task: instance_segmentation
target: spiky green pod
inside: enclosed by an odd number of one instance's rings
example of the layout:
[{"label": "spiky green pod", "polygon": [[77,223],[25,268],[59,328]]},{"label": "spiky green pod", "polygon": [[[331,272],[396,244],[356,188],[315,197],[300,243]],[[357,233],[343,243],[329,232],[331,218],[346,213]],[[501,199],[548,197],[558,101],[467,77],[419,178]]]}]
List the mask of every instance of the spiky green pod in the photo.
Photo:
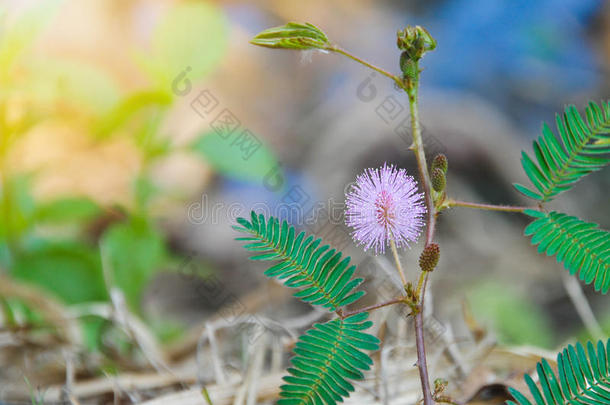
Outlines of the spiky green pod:
[{"label": "spiky green pod", "polygon": [[445,154],[440,153],[435,156],[432,162],[431,169],[433,171],[438,168],[438,169],[442,170],[443,173],[447,173],[448,169],[448,160]]},{"label": "spiky green pod", "polygon": [[437,168],[432,171],[431,176],[431,181],[433,189],[438,192],[442,192],[445,188],[446,184],[446,180],[445,173],[439,168]]}]

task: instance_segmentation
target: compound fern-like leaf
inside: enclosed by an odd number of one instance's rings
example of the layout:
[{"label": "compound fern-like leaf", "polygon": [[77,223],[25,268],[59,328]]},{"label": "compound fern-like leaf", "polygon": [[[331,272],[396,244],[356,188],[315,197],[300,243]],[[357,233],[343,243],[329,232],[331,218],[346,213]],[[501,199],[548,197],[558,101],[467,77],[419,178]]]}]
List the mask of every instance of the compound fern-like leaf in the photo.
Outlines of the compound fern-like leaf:
[{"label": "compound fern-like leaf", "polygon": [[559,137],[555,136],[547,124],[543,126],[542,134],[533,144],[535,160],[523,151],[521,161],[525,172],[534,186],[535,191],[519,184],[514,184],[515,188],[528,197],[544,202],[548,201],[561,192],[569,189],[576,182],[584,176],[600,169],[610,163],[610,159],[606,156],[610,151],[610,103],[602,102],[600,107],[592,101],[586,109],[586,123],[574,106],[569,106],[563,115],[557,115],[556,121]]},{"label": "compound fern-like leaf", "polygon": [[[557,361],[558,374],[554,373],[547,361],[543,359],[537,366],[537,372],[540,388],[529,375],[525,375],[526,382],[536,405],[561,405],[610,404],[610,339],[605,346],[603,341],[597,342],[597,351],[591,342],[587,343],[588,358],[583,346],[579,343],[575,347],[571,345],[558,354]],[[532,405],[529,399],[517,390],[510,388],[511,393],[517,402],[507,401],[511,405]]]},{"label": "compound fern-like leaf", "polygon": [[266,271],[265,275],[283,280],[285,286],[301,289],[294,296],[313,305],[319,305],[331,311],[337,311],[342,307],[354,302],[364,295],[364,291],[355,291],[356,287],[364,280],[360,278],[352,279],[356,266],[350,266],[350,257],[342,258],[342,253],[332,249],[327,245],[320,246],[322,241],[302,232],[297,235],[294,227],[288,225],[286,221],[280,222],[271,216],[267,221],[262,214],[258,216],[252,211],[250,221],[243,218],[236,219],[240,226],[233,226],[237,230],[251,236],[237,239],[251,242],[243,247],[259,254],[250,258],[254,260],[275,260],[280,261]]},{"label": "compound fern-like leaf", "polygon": [[348,380],[358,380],[364,377],[362,371],[369,369],[372,364],[372,359],[361,350],[379,350],[379,340],[374,336],[361,332],[371,326],[373,322],[367,321],[368,313],[361,313],[356,315],[342,319],[338,318],[323,324],[316,324],[299,339],[294,350],[296,355],[291,361],[293,367],[288,369],[289,376],[283,377],[287,384],[281,387],[280,399],[277,405],[334,404],[341,401],[355,389]]},{"label": "compound fern-like leaf", "polygon": [[556,260],[564,265],[569,272],[573,275],[578,272],[581,280],[588,284],[594,282],[595,290],[606,294],[610,288],[610,233],[598,228],[597,224],[584,222],[575,217],[556,212],[546,213],[527,209],[525,213],[536,218],[525,230],[525,236],[532,236],[531,244],[538,245],[538,251],[549,256],[556,256]]}]

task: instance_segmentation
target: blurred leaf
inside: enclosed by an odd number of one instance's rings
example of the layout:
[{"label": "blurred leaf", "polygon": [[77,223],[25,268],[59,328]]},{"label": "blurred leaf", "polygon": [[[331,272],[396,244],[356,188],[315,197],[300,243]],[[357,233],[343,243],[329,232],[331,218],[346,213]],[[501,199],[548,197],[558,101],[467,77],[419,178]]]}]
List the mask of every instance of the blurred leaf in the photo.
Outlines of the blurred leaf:
[{"label": "blurred leaf", "polygon": [[192,145],[192,149],[201,156],[219,173],[232,178],[249,181],[262,181],[264,177],[279,165],[272,151],[265,144],[261,143],[259,148],[250,155],[244,153],[236,142],[236,138],[230,138],[226,139],[215,133],[209,133],[203,135],[196,139]]},{"label": "blurred leaf", "polygon": [[12,273],[15,278],[38,285],[53,293],[63,301],[70,304],[93,301],[106,300],[107,296],[98,252],[85,245],[78,242],[60,242],[42,241],[41,243],[25,251],[16,259]]},{"label": "blurred leaf", "polygon": [[94,130],[97,135],[102,137],[108,135],[125,124],[139,113],[149,107],[165,107],[171,104],[172,99],[169,93],[162,91],[147,91],[142,91],[136,92],[118,102],[109,112],[99,119]]},{"label": "blurred leaf", "polygon": [[308,23],[303,24],[291,22],[283,26],[266,29],[255,36],[250,42],[255,45],[272,48],[294,49],[299,50],[322,49],[328,49],[331,45],[327,37],[320,29],[313,25]]},{"label": "blurred leaf", "polygon": [[123,291],[132,310],[139,311],[141,294],[154,274],[164,265],[167,259],[167,254],[164,239],[158,230],[144,218],[132,217],[128,222],[112,225],[104,234],[102,238],[103,254],[107,255],[108,263],[112,278],[112,282]]},{"label": "blurred leaf", "polygon": [[31,194],[31,176],[20,175],[13,177],[7,179],[4,184],[4,188],[0,188],[0,240],[4,240],[12,238],[16,238],[20,235],[32,225],[32,219],[36,208],[34,199]]},{"label": "blurred leaf", "polygon": [[144,159],[147,161],[164,156],[171,152],[173,146],[171,137],[164,136],[159,132],[165,115],[161,107],[157,107],[156,111],[152,111],[141,124],[139,128],[134,131],[134,137],[138,146],[142,152]]},{"label": "blurred leaf", "polygon": [[11,328],[17,325],[16,318],[14,311],[9,302],[4,296],[0,296],[0,306],[2,311],[3,319],[3,323],[10,328]]},{"label": "blurred leaf", "polygon": [[17,18],[17,20],[10,26],[6,26],[6,16],[5,7],[0,6],[0,80],[5,79],[8,72],[12,67],[13,64],[18,58],[36,38],[45,25],[55,14],[63,0],[45,0],[47,1],[34,2],[35,6],[30,8]]},{"label": "blurred leaf", "polygon": [[149,322],[149,325],[158,338],[160,342],[166,344],[176,340],[184,335],[185,331],[185,327],[174,321],[166,319],[154,319]]},{"label": "blurred leaf", "polygon": [[37,309],[30,306],[26,300],[12,297],[5,300],[3,299],[12,317],[13,326],[23,325],[27,325],[38,329],[44,327],[49,328],[50,326],[47,322],[46,326],[44,317]]},{"label": "blurred leaf", "polygon": [[106,320],[103,318],[95,316],[87,316],[80,319],[80,323],[82,331],[83,342],[88,351],[100,351],[100,339],[103,327]]},{"label": "blurred leaf", "polygon": [[134,184],[134,191],[136,203],[138,208],[145,210],[148,205],[149,201],[158,193],[158,189],[148,177],[141,175],[136,178]]},{"label": "blurred leaf", "polygon": [[528,298],[503,284],[496,282],[485,282],[474,287],[468,298],[473,313],[478,320],[488,322],[501,343],[508,344],[528,344],[548,348],[552,346],[552,331],[547,319],[539,308]]},{"label": "blurred leaf", "polygon": [[35,211],[34,218],[37,223],[43,223],[41,222],[52,223],[82,222],[91,220],[101,213],[101,209],[95,202],[88,198],[84,197],[64,197],[48,202],[40,203]]},{"label": "blurred leaf", "polygon": [[176,5],[167,15],[154,32],[152,43],[152,51],[153,65],[149,66],[148,70],[156,70],[162,85],[167,86],[182,72],[186,70],[189,77],[199,78],[208,73],[219,64],[223,55],[227,44],[228,34],[226,19],[221,9],[213,3],[201,2],[183,2]]},{"label": "blurred leaf", "polygon": [[26,84],[26,88],[36,100],[46,103],[60,102],[83,110],[87,113],[98,115],[104,114],[111,110],[120,100],[120,92],[116,84],[108,73],[95,66],[76,60],[46,58],[35,60],[29,65],[31,80]]}]

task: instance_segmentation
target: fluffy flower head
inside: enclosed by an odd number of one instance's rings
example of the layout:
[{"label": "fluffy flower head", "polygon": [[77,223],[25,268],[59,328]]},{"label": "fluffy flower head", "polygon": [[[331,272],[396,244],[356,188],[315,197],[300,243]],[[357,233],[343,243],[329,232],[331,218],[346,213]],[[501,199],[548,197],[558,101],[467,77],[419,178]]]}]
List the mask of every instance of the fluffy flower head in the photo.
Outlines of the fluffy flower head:
[{"label": "fluffy flower head", "polygon": [[357,177],[356,183],[346,195],[346,224],[353,228],[352,236],[357,243],[364,246],[364,250],[373,249],[375,254],[384,253],[389,240],[393,239],[398,247],[407,246],[411,243],[416,241],[424,225],[424,216],[426,212],[423,195],[417,192],[417,184],[413,177],[408,175],[404,169],[398,169],[392,165],[385,164],[379,169],[367,169]]}]

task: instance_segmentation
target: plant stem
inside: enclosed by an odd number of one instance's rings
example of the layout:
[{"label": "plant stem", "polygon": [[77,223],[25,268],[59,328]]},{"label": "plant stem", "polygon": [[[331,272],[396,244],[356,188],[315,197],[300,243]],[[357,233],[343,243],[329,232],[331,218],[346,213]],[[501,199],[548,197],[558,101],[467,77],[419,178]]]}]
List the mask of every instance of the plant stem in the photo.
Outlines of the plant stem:
[{"label": "plant stem", "polygon": [[604,333],[598,321],[597,320],[580,284],[576,278],[561,269],[561,275],[564,287],[577,312],[586,328],[587,332],[595,339],[603,339]]},{"label": "plant stem", "polygon": [[539,209],[536,207],[519,206],[503,205],[496,205],[479,203],[467,202],[452,199],[448,199],[443,205],[447,207],[464,207],[485,210],[494,211],[515,212],[519,212],[521,213],[528,209],[535,210]]},{"label": "plant stem", "polygon": [[[419,72],[419,66],[417,61],[415,61],[415,77],[405,77],[406,90],[409,100],[413,143],[410,148],[414,151],[421,181],[424,192],[427,209],[426,246],[432,243],[434,237],[436,217],[435,207],[432,194],[432,189],[419,123],[418,96]],[[434,404],[431,392],[428,374],[424,340],[423,311],[425,291],[429,274],[423,271],[424,275],[420,279],[421,289],[419,297],[420,301],[418,310],[415,315],[415,322],[417,361],[422,389],[424,405],[430,405]]]},{"label": "plant stem", "polygon": [[423,287],[424,282],[427,276],[428,272],[424,271],[421,271],[416,291],[416,297],[420,297],[421,291]]},{"label": "plant stem", "polygon": [[407,79],[407,93],[409,97],[409,101],[411,120],[411,124],[413,143],[410,148],[415,153],[419,174],[424,192],[427,212],[426,245],[432,243],[434,237],[436,216],[432,193],[432,187],[426,160],[419,122],[418,97],[418,78],[414,79]]},{"label": "plant stem", "polygon": [[402,267],[399,258],[396,246],[394,240],[390,238],[390,245],[393,255],[394,260],[402,281],[403,289],[407,285],[407,281]]},{"label": "plant stem", "polygon": [[349,311],[341,314],[341,318],[345,318],[354,315],[364,312],[368,312],[387,306],[403,302],[405,302],[405,297],[399,297],[383,302],[352,311]]},{"label": "plant stem", "polygon": [[[434,404],[432,397],[428,375],[427,363],[425,351],[423,316],[423,293],[422,295],[419,310],[415,315],[416,344],[417,354],[417,364],[419,371],[424,401],[424,405],[430,405]],[[426,280],[428,276],[426,273]]]},{"label": "plant stem", "polygon": [[371,69],[376,71],[389,78],[393,80],[400,88],[405,89],[405,85],[399,77],[392,74],[384,70],[361,59],[355,56],[335,45],[333,45],[325,49],[345,56]]}]

